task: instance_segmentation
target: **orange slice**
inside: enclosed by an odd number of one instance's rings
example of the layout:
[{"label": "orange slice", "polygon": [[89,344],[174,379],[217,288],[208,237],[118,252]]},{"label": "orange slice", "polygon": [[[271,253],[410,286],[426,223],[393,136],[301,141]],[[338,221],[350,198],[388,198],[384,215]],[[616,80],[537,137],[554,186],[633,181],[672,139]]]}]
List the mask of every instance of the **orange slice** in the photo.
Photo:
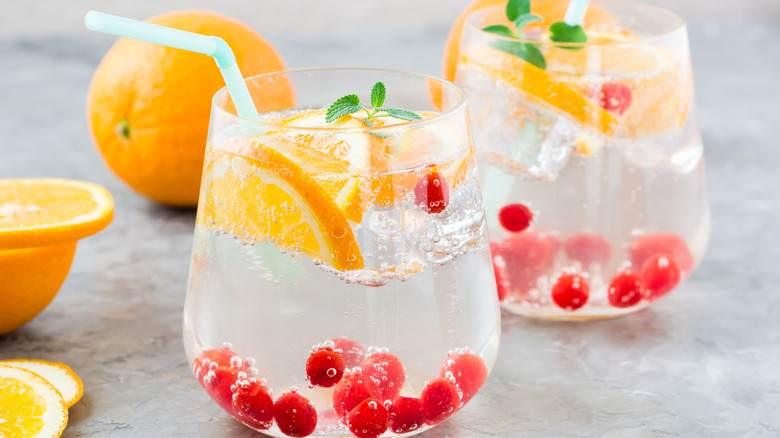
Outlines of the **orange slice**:
[{"label": "orange slice", "polygon": [[[297,144],[301,151],[300,156],[326,156],[343,167],[343,177],[333,173],[322,172],[315,166],[308,166],[304,159],[297,161],[303,168],[311,172],[317,181],[330,188],[332,198],[352,222],[360,223],[364,212],[375,197],[381,197],[383,185],[381,179],[374,176],[387,170],[386,146],[382,137],[369,134],[365,129],[367,125],[360,116],[347,115],[331,123],[325,123],[326,110],[312,110],[282,120],[281,125],[291,127],[289,130],[282,129],[269,135],[286,138]],[[294,128],[320,128],[322,129],[302,130]],[[335,180],[336,184],[329,184],[326,179]]]},{"label": "orange slice", "polygon": [[63,398],[66,407],[71,407],[83,396],[83,384],[81,380],[73,371],[70,367],[62,363],[50,362],[42,360],[16,359],[9,360],[0,360],[0,365],[12,366],[28,370],[40,376],[50,383],[59,391]]},{"label": "orange slice", "polygon": [[[394,135],[388,142],[389,165],[395,169],[408,169],[417,168],[417,171],[394,173],[392,181],[396,186],[400,186],[405,190],[410,190],[414,188],[419,178],[425,171],[424,165],[428,164],[435,165],[440,173],[453,189],[465,180],[473,158],[473,151],[466,131],[462,126],[458,126],[453,122],[444,120],[432,123],[424,127],[410,127]],[[431,112],[421,112],[417,113],[424,118],[432,117],[438,114]]]},{"label": "orange slice", "polygon": [[675,61],[671,55],[657,46],[639,41],[632,35],[623,32],[588,29],[589,44],[579,51],[553,47],[546,54],[548,65],[547,72],[557,81],[564,83],[584,95],[595,95],[599,82],[606,78],[626,85],[631,91],[632,100],[626,112],[620,117],[616,132],[618,136],[639,137],[678,128],[686,121],[692,95],[691,75],[683,60]]},{"label": "orange slice", "polygon": [[0,179],[0,249],[17,249],[60,244],[74,241],[93,234],[104,228],[111,222],[113,215],[113,201],[110,194],[102,186],[84,182],[60,179]]},{"label": "orange slice", "polygon": [[256,139],[234,138],[221,145],[222,150],[210,148],[207,154],[207,170],[203,181],[200,218],[201,226],[218,228],[246,241],[255,242],[270,241],[286,251],[300,252],[340,270],[355,270],[363,267],[363,259],[349,223],[344,213],[336,204],[327,189],[318,183],[315,178],[289,157]]},{"label": "orange slice", "polygon": [[519,90],[567,113],[580,122],[590,126],[607,135],[612,135],[615,131],[617,124],[617,118],[567,85],[558,81],[544,70],[540,69],[518,57],[488,46],[480,45],[474,45],[466,48],[463,53],[462,63],[477,68],[495,80],[504,82]]},{"label": "orange slice", "polygon": [[12,366],[0,365],[0,436],[19,438],[55,438],[61,436],[68,420],[68,412],[61,394],[53,385],[40,376],[33,372]]}]

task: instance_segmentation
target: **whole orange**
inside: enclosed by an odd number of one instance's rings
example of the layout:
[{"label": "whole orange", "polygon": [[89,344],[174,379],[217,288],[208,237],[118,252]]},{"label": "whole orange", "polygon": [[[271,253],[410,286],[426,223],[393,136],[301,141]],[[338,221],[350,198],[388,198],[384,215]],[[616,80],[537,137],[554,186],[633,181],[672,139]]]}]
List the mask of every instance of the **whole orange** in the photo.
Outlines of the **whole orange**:
[{"label": "whole orange", "polygon": [[[481,8],[500,5],[506,5],[507,0],[474,0],[462,11],[451,28],[446,43],[443,60],[443,78],[453,81],[459,56],[464,23],[468,15]],[[535,1],[531,0],[531,13],[538,15],[543,19],[541,25],[548,26],[554,22],[563,19],[569,2],[565,0],[555,0]],[[595,5],[590,5],[585,17],[585,25],[590,25],[615,22],[613,16],[604,9]]]},{"label": "whole orange", "polygon": [[[93,139],[107,164],[121,179],[138,192],[162,204],[178,207],[191,207],[197,204],[199,187],[209,124],[211,100],[214,93],[225,85],[215,61],[209,56],[131,39],[123,38],[115,43],[102,60],[92,79],[87,100],[87,117]],[[181,30],[222,37],[232,49],[242,74],[246,77],[285,69],[278,53],[262,36],[238,21],[206,11],[177,11],[150,18],[148,22]],[[261,111],[261,102],[256,102]]]}]

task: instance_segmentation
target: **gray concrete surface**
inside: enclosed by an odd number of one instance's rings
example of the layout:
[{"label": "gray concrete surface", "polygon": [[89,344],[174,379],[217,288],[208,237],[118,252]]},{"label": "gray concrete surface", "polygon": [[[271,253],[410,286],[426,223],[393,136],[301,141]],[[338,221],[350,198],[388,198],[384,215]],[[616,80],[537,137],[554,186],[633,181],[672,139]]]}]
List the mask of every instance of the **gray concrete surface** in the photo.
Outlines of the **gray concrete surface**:
[{"label": "gray concrete surface", "polygon": [[[780,94],[780,17],[777,0],[696,2],[666,1],[689,19],[699,117],[705,144],[713,225],[710,247],[699,269],[686,284],[652,308],[626,318],[584,324],[546,323],[505,315],[499,361],[480,395],[452,419],[427,433],[424,437],[538,437],[557,436],[640,437],[660,436],[780,437],[780,224],[778,127]],[[113,39],[82,30],[82,13],[93,8],[140,18],[165,10],[187,7],[207,8],[243,18],[274,42],[291,67],[345,64],[402,68],[436,74],[448,26],[466,1],[303,1],[224,2],[169,0],[142,2],[88,0],[19,2],[0,0],[0,177],[63,177],[95,181],[109,188],[116,200],[116,217],[109,229],[80,243],[72,271],[56,299],[38,318],[18,331],[0,337],[0,358],[25,357],[67,362],[84,378],[85,398],[73,408],[65,437],[255,437],[211,402],[192,377],[181,345],[181,316],[195,213],[158,207],[133,193],[106,169],[90,141],[84,117],[84,103],[91,74]],[[380,13],[370,26],[365,20]]]}]

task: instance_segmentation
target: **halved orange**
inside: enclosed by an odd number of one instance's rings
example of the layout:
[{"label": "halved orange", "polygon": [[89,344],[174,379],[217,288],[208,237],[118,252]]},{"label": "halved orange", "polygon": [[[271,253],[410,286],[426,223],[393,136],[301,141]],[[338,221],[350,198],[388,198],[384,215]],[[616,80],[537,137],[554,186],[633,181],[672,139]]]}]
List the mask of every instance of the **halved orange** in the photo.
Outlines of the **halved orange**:
[{"label": "halved orange", "polygon": [[25,438],[55,438],[61,436],[68,420],[68,412],[62,396],[54,386],[36,373],[17,367],[0,365],[0,421],[0,436],[4,437]]},{"label": "halved orange", "polygon": [[72,242],[100,231],[111,222],[113,215],[113,201],[109,192],[99,185],[78,181],[59,179],[0,179],[0,250],[46,246]]},{"label": "halved orange", "polygon": [[566,112],[581,123],[588,125],[607,135],[613,134],[617,127],[617,118],[592,101],[588,100],[585,96],[546,72],[518,57],[485,45],[473,45],[465,48],[462,53],[462,64],[479,69],[494,80],[501,81],[543,102]]},{"label": "halved orange", "polygon": [[349,222],[326,188],[291,158],[262,142],[260,138],[234,138],[229,140],[218,149],[210,148],[206,154],[207,166],[202,189],[200,224],[208,228],[216,227],[243,240],[257,243],[270,241],[284,250],[303,253],[321,261],[339,270],[352,270],[362,268],[364,262]]}]

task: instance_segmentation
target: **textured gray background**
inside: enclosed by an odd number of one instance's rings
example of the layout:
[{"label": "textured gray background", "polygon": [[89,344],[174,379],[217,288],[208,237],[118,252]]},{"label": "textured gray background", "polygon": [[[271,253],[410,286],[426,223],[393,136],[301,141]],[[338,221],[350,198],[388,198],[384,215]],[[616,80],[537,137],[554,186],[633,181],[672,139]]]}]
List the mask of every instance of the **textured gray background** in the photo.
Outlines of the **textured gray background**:
[{"label": "textured gray background", "polygon": [[[535,322],[505,314],[500,358],[482,393],[456,416],[423,436],[431,438],[450,436],[597,436],[602,437],[651,436],[780,437],[780,198],[777,194],[780,147],[776,134],[780,126],[780,3],[776,0],[729,1],[671,0],[657,3],[673,8],[689,21],[699,117],[705,144],[713,222],[710,250],[690,281],[649,310],[620,319],[581,324]],[[340,0],[248,1],[164,0],[136,2],[111,0],[25,1],[0,0],[0,177],[64,177],[94,181],[106,186],[116,198],[116,219],[107,230],[80,243],[72,271],[56,299],[36,320],[14,333],[0,337],[0,358],[39,358],[68,363],[84,378],[85,398],[73,408],[65,437],[255,437],[211,403],[189,372],[181,344],[181,317],[195,212],[161,208],[132,193],[105,168],[87,136],[83,105],[92,71],[115,38],[83,30],[83,13],[92,8],[141,19],[171,9],[204,8],[241,18],[273,42],[291,67],[334,65],[382,66],[439,74],[442,49],[450,24],[467,0]]]}]

